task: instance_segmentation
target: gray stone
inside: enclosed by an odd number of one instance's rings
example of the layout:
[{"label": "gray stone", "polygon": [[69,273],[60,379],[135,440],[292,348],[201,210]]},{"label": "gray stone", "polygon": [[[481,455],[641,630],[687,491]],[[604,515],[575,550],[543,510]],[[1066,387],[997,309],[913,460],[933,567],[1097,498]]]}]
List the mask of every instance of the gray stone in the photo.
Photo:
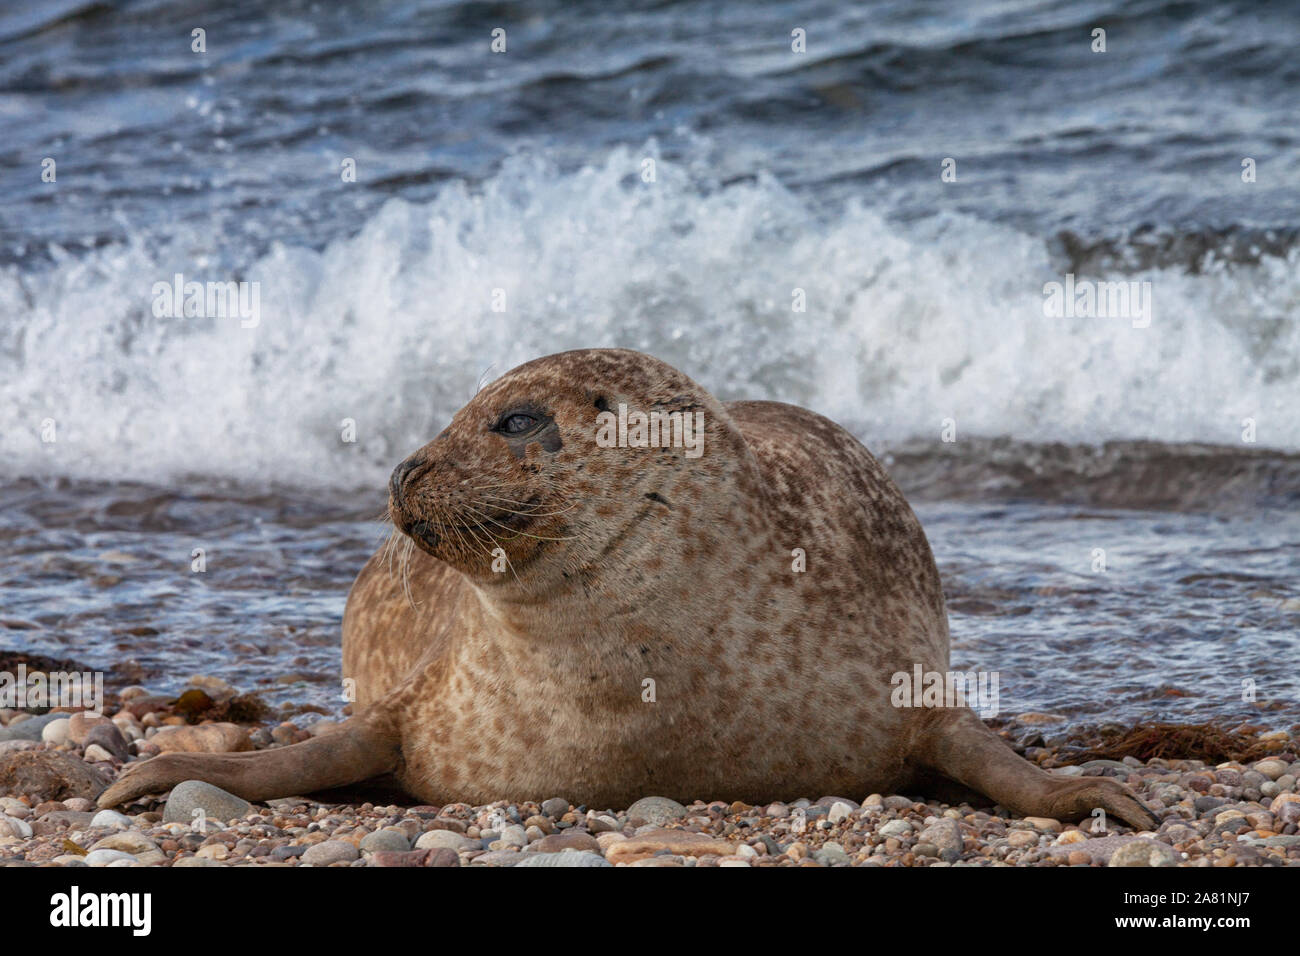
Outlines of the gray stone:
[{"label": "gray stone", "polygon": [[125,761],[131,754],[126,740],[119,729],[111,721],[93,725],[86,738],[86,748],[87,754],[91,746],[98,746],[118,760]]},{"label": "gray stone", "polygon": [[1290,847],[1300,845],[1300,835],[1278,835],[1266,838],[1254,837],[1240,837],[1239,842],[1255,846],[1276,847]]},{"label": "gray stone", "polygon": [[83,859],[88,867],[104,867],[116,862],[126,862],[133,865],[137,859],[131,854],[123,851],[111,849],[100,849],[89,852]]},{"label": "gray stone", "polygon": [[960,827],[956,820],[945,818],[937,821],[924,829],[920,835],[920,841],[932,844],[937,847],[937,855],[948,849],[956,850],[959,855],[963,847],[963,839]]},{"label": "gray stone", "polygon": [[365,836],[360,843],[360,849],[365,852],[388,851],[409,851],[411,847],[409,839],[400,831],[389,829],[381,829]]},{"label": "gray stone", "polygon": [[241,819],[252,811],[252,805],[243,799],[205,782],[190,779],[173,788],[164,808],[163,822],[193,823],[195,819],[194,811],[201,809],[206,817],[225,823],[235,819]]},{"label": "gray stone", "polygon": [[882,825],[878,830],[878,834],[884,837],[894,837],[899,838],[911,834],[912,830],[910,823],[902,820],[893,820]]},{"label": "gray stone", "polygon": [[522,858],[519,850],[498,850],[481,854],[470,861],[471,865],[488,866],[513,866]]},{"label": "gray stone", "polygon": [[1145,839],[1137,839],[1115,849],[1108,862],[1108,867],[1154,867],[1173,866],[1175,862],[1174,852],[1164,844]]},{"label": "gray stone", "polygon": [[302,862],[316,866],[325,866],[337,862],[350,862],[359,858],[359,852],[357,847],[348,842],[340,840],[327,840],[309,847],[302,855]]},{"label": "gray stone", "polygon": [[854,808],[847,803],[841,801],[837,801],[829,807],[827,819],[830,824],[837,824],[849,819],[852,815]]},{"label": "gray stone", "polygon": [[1092,838],[1077,842],[1050,846],[1046,850],[1055,855],[1068,854],[1075,851],[1082,851],[1088,853],[1094,863],[1107,864],[1114,852],[1121,847],[1144,838],[1130,835],[1111,835],[1109,836]]},{"label": "gray stone", "polygon": [[117,832],[103,838],[89,848],[91,853],[101,850],[108,850],[124,852],[143,863],[162,863],[166,856],[154,841],[138,831],[126,830]]},{"label": "gray stone", "polygon": [[629,807],[627,813],[629,822],[635,827],[650,824],[661,827],[665,825],[685,818],[687,811],[683,805],[666,797],[648,796],[638,800]]},{"label": "gray stone", "polygon": [[132,824],[131,819],[125,815],[115,811],[106,809],[95,814],[90,821],[90,826],[99,827],[118,827],[129,828]]},{"label": "gray stone", "polygon": [[528,841],[525,829],[521,825],[513,824],[503,828],[498,838],[499,842],[506,845],[497,849],[505,849],[508,847],[514,847],[521,848],[528,845]]},{"label": "gray stone", "polygon": [[449,849],[459,852],[481,849],[482,845],[480,840],[476,840],[450,830],[435,829],[424,833],[416,840],[415,849]]},{"label": "gray stone", "polygon": [[824,866],[831,866],[849,862],[849,857],[841,845],[834,842],[828,842],[814,852],[813,858]]},{"label": "gray stone", "polygon": [[555,797],[545,800],[541,805],[541,810],[543,814],[553,819],[557,820],[569,811],[569,803],[567,799]]},{"label": "gray stone", "polygon": [[25,820],[6,815],[0,815],[0,822],[15,836],[21,839],[30,839],[33,835],[33,827]]},{"label": "gray stone", "polygon": [[816,801],[815,805],[827,808],[828,810],[837,803],[843,803],[848,805],[852,811],[860,808],[860,804],[847,797],[831,796],[825,796]]},{"label": "gray stone", "polygon": [[1209,814],[1216,811],[1228,803],[1226,799],[1218,797],[1208,796],[1202,796],[1196,798],[1193,802],[1193,807],[1198,814]]},{"label": "gray stone", "polygon": [[40,741],[45,726],[57,720],[69,720],[69,714],[62,712],[52,712],[44,715],[34,716],[0,729],[0,741],[17,740]]}]

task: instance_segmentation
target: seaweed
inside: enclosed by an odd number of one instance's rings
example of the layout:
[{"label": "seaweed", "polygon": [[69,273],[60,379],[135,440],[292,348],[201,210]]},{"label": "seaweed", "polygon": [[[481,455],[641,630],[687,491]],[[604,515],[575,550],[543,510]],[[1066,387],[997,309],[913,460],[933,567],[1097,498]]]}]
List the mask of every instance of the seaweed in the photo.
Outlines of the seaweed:
[{"label": "seaweed", "polygon": [[1297,753],[1296,739],[1260,739],[1259,734],[1248,728],[1230,728],[1224,724],[1209,722],[1197,724],[1155,723],[1144,722],[1125,728],[1104,728],[1093,731],[1086,739],[1070,741],[1084,747],[1083,751],[1063,750],[1056,756],[1056,762],[1061,765],[1078,764],[1097,759],[1120,760],[1127,755],[1145,762],[1153,758],[1200,760],[1215,764],[1232,761],[1245,763],[1286,752]]}]

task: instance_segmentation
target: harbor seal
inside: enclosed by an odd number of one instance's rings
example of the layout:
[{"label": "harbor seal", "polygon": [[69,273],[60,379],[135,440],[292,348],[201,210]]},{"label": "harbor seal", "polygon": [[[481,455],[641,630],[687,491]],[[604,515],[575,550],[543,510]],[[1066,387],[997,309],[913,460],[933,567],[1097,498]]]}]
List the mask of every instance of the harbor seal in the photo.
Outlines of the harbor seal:
[{"label": "harbor seal", "polygon": [[966,706],[896,706],[893,674],[949,671],[949,628],[937,568],[919,521],[880,465],[848,431],[810,410],[768,401],[721,402],[678,370],[650,356],[627,350],[580,350],[530,361],[481,390],[436,438],[396,466],[389,485],[389,514],[401,537],[400,554],[379,550],[362,569],[351,590],[343,619],[343,671],[356,688],[355,715],[334,731],[281,749],[239,754],[166,754],[132,766],[99,800],[107,807],[196,778],[253,801],[345,785],[391,772],[408,792],[428,804],[540,799],[559,793],[588,806],[622,807],[647,794],[756,803],[805,795],[919,792],[944,777],[1022,814],[1076,820],[1098,808],[1139,828],[1159,822],[1126,786],[1108,777],[1055,777],[1022,759]]}]

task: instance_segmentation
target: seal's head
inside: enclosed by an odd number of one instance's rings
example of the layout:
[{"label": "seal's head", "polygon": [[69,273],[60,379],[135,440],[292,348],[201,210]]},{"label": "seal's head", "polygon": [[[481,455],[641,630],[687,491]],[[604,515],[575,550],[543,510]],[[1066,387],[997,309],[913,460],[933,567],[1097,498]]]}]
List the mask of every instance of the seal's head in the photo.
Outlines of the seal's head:
[{"label": "seal's head", "polygon": [[571,582],[621,568],[631,555],[654,550],[654,526],[701,512],[704,501],[736,502],[746,494],[742,477],[753,474],[753,457],[720,403],[686,376],[655,358],[630,350],[579,350],[548,356],[520,366],[480,391],[436,438],[396,466],[389,484],[389,513],[396,526],[426,552],[481,583],[508,585],[527,570],[531,582]]}]

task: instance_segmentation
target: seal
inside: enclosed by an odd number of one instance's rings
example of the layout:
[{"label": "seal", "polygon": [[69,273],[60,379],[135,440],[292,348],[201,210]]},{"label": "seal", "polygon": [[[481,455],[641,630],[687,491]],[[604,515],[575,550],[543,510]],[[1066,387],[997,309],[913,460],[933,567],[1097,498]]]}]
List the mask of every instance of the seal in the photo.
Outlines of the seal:
[{"label": "seal", "polygon": [[391,772],[411,795],[430,804],[540,799],[559,793],[588,806],[621,807],[647,794],[756,803],[805,795],[923,792],[947,779],[1022,814],[1077,820],[1099,807],[1138,828],[1159,822],[1126,786],[1108,777],[1056,777],[1022,759],[966,706],[897,706],[892,675],[949,670],[949,631],[937,567],[919,521],[877,461],[849,432],[809,410],[767,401],[720,402],[685,375],[651,356],[627,350],[579,350],[530,361],[481,390],[436,438],[395,467],[389,486],[389,514],[401,537],[369,559],[350,591],[343,622],[343,671],[355,690],[354,717],[320,737],[279,749],[235,754],[167,754],[133,765],[98,801],[106,807],[192,779],[207,781],[252,801],[346,785]]}]

